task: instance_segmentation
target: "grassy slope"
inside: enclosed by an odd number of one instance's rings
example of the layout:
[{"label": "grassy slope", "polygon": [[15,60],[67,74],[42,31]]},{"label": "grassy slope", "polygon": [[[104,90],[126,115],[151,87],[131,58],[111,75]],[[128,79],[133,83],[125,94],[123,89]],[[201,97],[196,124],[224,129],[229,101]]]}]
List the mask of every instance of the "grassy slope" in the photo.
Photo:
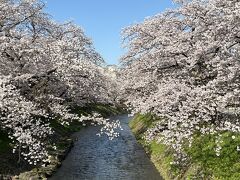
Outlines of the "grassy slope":
[{"label": "grassy slope", "polygon": [[150,114],[143,115],[137,114],[134,118],[129,124],[130,127],[135,135],[137,140],[141,143],[146,151],[150,156],[151,160],[159,171],[164,179],[169,180],[167,179],[171,179],[175,178],[171,171],[172,169],[169,163],[173,160],[172,153],[165,145],[156,143],[154,141],[149,144],[144,141],[143,136],[145,131],[150,127],[154,125],[154,121],[158,121],[155,117]]},{"label": "grassy slope", "polygon": [[[57,146],[57,150],[54,150],[50,145],[48,148],[50,152],[51,155],[56,156],[60,159],[65,158],[63,157],[58,157],[60,156],[64,156],[66,149],[67,149],[71,146],[72,142],[70,135],[75,132],[80,130],[83,127],[81,123],[74,121],[68,126],[65,126],[61,125],[56,119],[54,120],[50,120],[50,125],[54,131],[54,135],[50,138],[49,137],[50,144],[54,144]],[[17,156],[16,154],[12,154],[12,148],[11,141],[8,137],[7,133],[0,130],[0,175],[3,174],[17,174],[21,172],[27,171],[32,169],[34,167],[22,162],[22,164],[17,164],[16,162]],[[100,114],[105,117],[122,113],[124,113],[122,109],[122,108],[113,107],[108,105],[97,104],[95,105],[89,105],[85,107],[77,107],[71,111],[75,112],[74,113],[86,115],[91,114],[94,112],[96,112]],[[56,162],[58,167],[60,165],[59,162]],[[50,172],[46,172],[50,174],[52,173]],[[36,169],[36,171],[40,171],[38,170]]]},{"label": "grassy slope", "polygon": [[[154,122],[160,120],[150,114],[144,115],[140,115],[138,114],[129,124],[133,132],[138,140],[144,147],[150,156],[152,161],[165,179],[230,179],[235,180],[240,179],[240,153],[236,150],[238,145],[240,145],[240,135],[226,132],[222,133],[222,147],[221,154],[218,158],[215,153],[213,149],[215,148],[215,139],[216,139],[214,135],[204,135],[206,136],[195,135],[193,144],[191,148],[187,147],[185,149],[186,153],[191,157],[187,167],[178,167],[170,164],[171,161],[173,161],[173,151],[165,145],[154,142],[154,141],[149,144],[146,143],[142,137],[144,133],[149,127],[154,126]],[[234,139],[230,138],[234,135],[235,137]]]}]

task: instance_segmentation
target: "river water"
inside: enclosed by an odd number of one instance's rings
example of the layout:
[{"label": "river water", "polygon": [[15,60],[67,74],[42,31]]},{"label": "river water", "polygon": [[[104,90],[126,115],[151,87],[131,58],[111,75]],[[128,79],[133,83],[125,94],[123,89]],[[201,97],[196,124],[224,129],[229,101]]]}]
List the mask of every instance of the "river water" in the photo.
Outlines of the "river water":
[{"label": "river water", "polygon": [[82,129],[81,131],[74,134],[74,138],[78,139],[75,143],[71,151],[63,162],[62,165],[50,180],[160,180],[162,179],[160,175],[152,163],[147,156],[143,148],[137,142],[128,125],[130,118],[126,115],[121,115],[111,118],[114,119],[119,119],[121,123],[123,129],[120,133],[120,137],[116,138],[111,141],[105,136],[100,137],[96,135],[99,131],[100,127],[93,126]]}]

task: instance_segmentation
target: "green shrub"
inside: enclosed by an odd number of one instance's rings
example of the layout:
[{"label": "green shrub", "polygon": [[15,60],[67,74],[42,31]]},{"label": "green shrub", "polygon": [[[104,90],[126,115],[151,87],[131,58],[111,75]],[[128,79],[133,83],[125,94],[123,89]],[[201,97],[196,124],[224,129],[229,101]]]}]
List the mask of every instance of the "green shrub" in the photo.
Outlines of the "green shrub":
[{"label": "green shrub", "polygon": [[[216,135],[203,135],[205,136],[196,135],[191,148],[187,148],[186,151],[191,158],[191,162],[199,164],[203,168],[205,176],[213,176],[218,179],[240,179],[240,153],[237,148],[240,144],[240,135],[228,132],[223,132],[221,138],[222,143],[220,143],[222,148],[220,152],[220,156],[217,156],[215,151],[216,145],[215,141],[216,139]],[[235,137],[234,139],[231,137]]]}]

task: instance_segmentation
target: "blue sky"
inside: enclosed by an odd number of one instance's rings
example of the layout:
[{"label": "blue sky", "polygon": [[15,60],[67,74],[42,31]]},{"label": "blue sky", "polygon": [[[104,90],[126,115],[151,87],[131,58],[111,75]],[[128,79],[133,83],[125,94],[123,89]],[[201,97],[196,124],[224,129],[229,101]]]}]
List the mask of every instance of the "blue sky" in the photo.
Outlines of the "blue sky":
[{"label": "blue sky", "polygon": [[171,0],[57,0],[47,0],[47,6],[46,11],[52,15],[53,19],[59,22],[64,22],[69,20],[73,20],[77,24],[83,28],[88,37],[89,37],[93,40],[94,46],[96,49],[103,57],[108,64],[117,64],[120,57],[124,52],[121,46],[121,37],[120,35],[121,29],[134,23],[143,21],[147,17],[154,15],[163,11],[167,8],[173,7],[173,4]]}]

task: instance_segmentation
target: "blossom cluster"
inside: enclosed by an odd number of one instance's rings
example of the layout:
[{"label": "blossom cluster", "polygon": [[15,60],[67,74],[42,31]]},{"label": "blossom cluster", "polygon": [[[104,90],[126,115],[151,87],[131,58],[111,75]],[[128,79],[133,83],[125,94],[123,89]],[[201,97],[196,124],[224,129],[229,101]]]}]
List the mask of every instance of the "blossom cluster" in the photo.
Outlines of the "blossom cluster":
[{"label": "blossom cluster", "polygon": [[44,141],[39,141],[46,138],[53,133],[50,127],[49,128],[49,123],[43,123],[39,116],[47,116],[46,111],[45,113],[44,109],[39,109],[33,102],[29,101],[20,94],[19,90],[17,90],[15,86],[11,85],[9,81],[9,77],[0,76],[1,77],[0,84],[0,108],[1,120],[0,124],[3,129],[8,131],[9,134],[9,138],[13,140],[14,145],[13,152],[18,151],[24,158],[26,160],[31,164],[37,164],[40,160],[45,159],[48,155],[44,145]]}]

